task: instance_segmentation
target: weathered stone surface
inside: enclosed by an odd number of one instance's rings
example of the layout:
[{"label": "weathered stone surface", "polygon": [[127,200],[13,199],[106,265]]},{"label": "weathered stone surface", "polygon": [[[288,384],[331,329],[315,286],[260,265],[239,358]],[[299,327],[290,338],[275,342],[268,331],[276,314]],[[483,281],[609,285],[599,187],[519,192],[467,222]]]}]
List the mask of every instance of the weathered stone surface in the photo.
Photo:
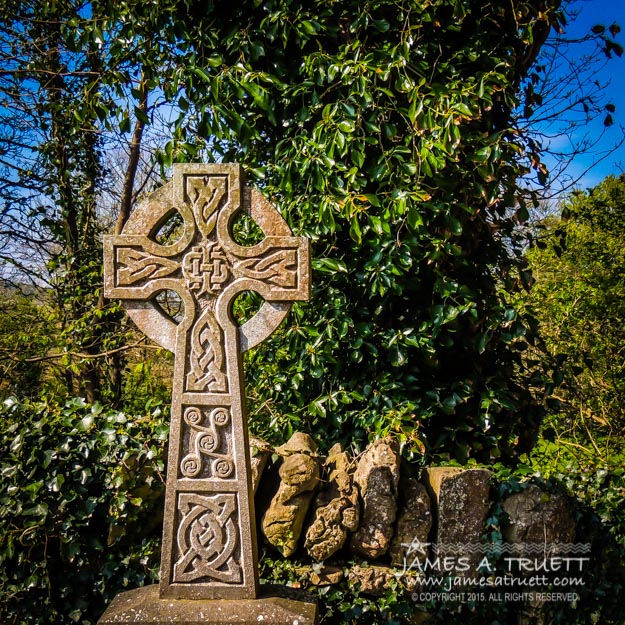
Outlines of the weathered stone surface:
[{"label": "weathered stone surface", "polygon": [[[104,288],[106,297],[121,299],[138,327],[163,347],[175,353],[175,359],[160,584],[160,596],[178,599],[255,598],[258,588],[256,531],[247,424],[240,354],[265,340],[285,317],[293,301],[309,299],[310,287],[309,242],[294,236],[278,211],[257,191],[245,190],[240,167],[234,164],[195,164],[174,164],[172,180],[137,206],[119,235],[105,237]],[[259,245],[241,247],[232,237],[231,223],[241,211],[247,213],[266,237]],[[232,314],[232,303],[239,292],[256,291],[266,300],[256,315],[239,327]],[[162,226],[177,216],[185,223],[179,240],[165,245],[156,236]],[[179,319],[171,318],[157,302],[158,293],[177,292],[183,311]]]},{"label": "weathered stone surface", "polygon": [[342,568],[331,566],[323,566],[315,565],[313,566],[306,566],[300,567],[295,571],[305,583],[316,586],[327,586],[339,583],[344,578],[344,572]]},{"label": "weathered stone surface", "polygon": [[575,538],[575,522],[567,498],[560,494],[547,493],[534,484],[530,484],[523,491],[508,496],[503,503],[503,509],[509,515],[510,525],[503,530],[504,538],[511,543],[539,544],[549,548],[556,549],[558,543],[572,543]]},{"label": "weathered stone surface", "polygon": [[319,461],[316,455],[316,445],[309,435],[296,432],[287,443],[275,451],[285,457],[279,469],[280,484],[278,489],[262,519],[262,530],[270,544],[280,551],[283,556],[288,557],[296,551],[311,500],[319,482]]},{"label": "weathered stone surface", "polygon": [[353,590],[358,592],[375,596],[382,596],[394,585],[398,584],[409,592],[413,592],[418,589],[419,579],[418,575],[413,571],[404,572],[391,567],[369,564],[367,565],[355,565],[350,568],[348,575],[348,581]]},{"label": "weathered stone surface", "polygon": [[325,560],[342,548],[346,541],[349,531],[354,531],[358,528],[359,512],[358,491],[352,480],[354,464],[339,443],[330,449],[324,465],[324,476],[323,481],[327,484],[326,488],[317,494],[314,505],[313,519],[307,530],[304,546],[309,555],[318,561]]},{"label": "weathered stone surface", "polygon": [[[536,484],[530,484],[522,491],[508,496],[503,503],[503,509],[508,515],[510,524],[502,530],[505,540],[517,547],[518,551],[513,551],[513,557],[535,559],[541,559],[571,555],[565,547],[574,542],[576,531],[575,522],[569,502],[564,495],[544,491]],[[526,602],[519,610],[517,618],[518,625],[541,625],[552,620],[547,618],[548,607],[540,597],[542,592],[547,590],[548,586],[534,588],[535,596]],[[530,576],[533,572],[520,570],[515,574]]]},{"label": "weathered stone surface", "polygon": [[374,596],[380,596],[384,595],[390,586],[391,582],[397,579],[397,574],[395,570],[389,567],[372,565],[367,566],[355,565],[349,570],[348,579],[349,585],[357,592]]},{"label": "weathered stone surface", "polygon": [[397,490],[399,478],[399,448],[397,442],[389,437],[376,441],[367,447],[360,458],[353,479],[359,490],[361,506],[361,517],[359,529],[352,535],[350,546],[353,552],[362,556],[374,559],[386,553],[390,546],[397,509]]},{"label": "weathered stone surface", "polygon": [[262,475],[268,461],[274,450],[268,443],[256,437],[250,436],[249,442],[250,450],[251,476],[253,492],[256,493],[261,480]]},{"label": "weathered stone surface", "polygon": [[158,587],[154,585],[125,592],[117,595],[99,621],[99,625],[129,625],[143,623],[153,625],[257,625],[261,624],[274,625],[314,625],[318,624],[317,605],[313,602],[306,602],[286,597],[264,597],[254,600],[212,600],[208,601],[163,599],[159,597]]},{"label": "weathered stone surface", "polygon": [[462,556],[469,559],[469,570],[462,573],[467,576],[476,571],[481,556],[477,548],[481,541],[481,537],[484,532],[484,524],[489,508],[489,492],[490,472],[485,469],[465,469],[454,467],[432,467],[424,470],[424,480],[433,501],[437,528],[436,535],[437,554],[442,557]]},{"label": "weathered stone surface", "polygon": [[391,563],[395,566],[404,568],[410,568],[415,560],[422,562],[427,558],[427,549],[420,546],[429,542],[429,535],[433,521],[430,498],[424,485],[415,478],[409,477],[401,477],[399,484],[399,507],[397,524],[390,548]]}]

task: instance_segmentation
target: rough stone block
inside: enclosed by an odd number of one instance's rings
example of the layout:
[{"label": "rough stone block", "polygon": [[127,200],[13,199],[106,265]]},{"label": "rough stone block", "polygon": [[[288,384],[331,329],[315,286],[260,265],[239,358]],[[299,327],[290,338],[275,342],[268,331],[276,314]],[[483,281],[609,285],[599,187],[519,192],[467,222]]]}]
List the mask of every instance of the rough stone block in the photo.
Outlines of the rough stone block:
[{"label": "rough stone block", "polygon": [[337,444],[331,448],[324,465],[324,480],[327,484],[326,488],[317,494],[314,505],[313,519],[306,532],[305,549],[310,556],[318,561],[324,561],[342,548],[346,541],[349,531],[354,531],[358,528],[359,512],[358,492],[352,480],[352,461],[341,445]]},{"label": "rough stone block", "polygon": [[396,578],[395,572],[392,568],[384,566],[365,566],[355,565],[350,569],[348,577],[349,585],[358,592],[369,595],[376,596],[383,596]]},{"label": "rough stone block", "polygon": [[401,477],[399,484],[399,507],[397,524],[390,548],[391,561],[394,566],[405,568],[410,568],[415,559],[421,562],[425,560],[427,553],[426,548],[420,550],[420,546],[429,542],[429,535],[433,523],[430,498],[424,485],[415,478],[409,477]]},{"label": "rough stone block", "polygon": [[398,585],[409,592],[413,592],[417,588],[418,580],[414,572],[407,572],[406,574],[393,568],[386,566],[367,564],[369,565],[355,565],[350,568],[348,575],[348,582],[352,589],[356,592],[374,596],[383,596],[389,589]]},{"label": "rough stone block", "polygon": [[360,528],[351,536],[350,547],[354,553],[368,558],[375,559],[386,553],[390,546],[397,510],[397,490],[399,479],[399,448],[397,442],[389,437],[376,441],[367,447],[360,458],[354,476],[354,482],[360,491],[361,513]]},{"label": "rough stone block", "polygon": [[569,503],[564,495],[545,492],[536,485],[530,484],[523,491],[511,495],[503,502],[503,509],[509,515],[510,525],[504,529],[504,538],[510,543],[520,543],[548,545],[555,549],[558,543],[572,543],[575,537],[575,523]]},{"label": "rough stone block", "polygon": [[299,567],[296,571],[299,577],[303,580],[306,585],[321,586],[327,586],[334,585],[340,582],[344,576],[344,572],[342,568],[333,566],[323,566],[315,565],[311,566],[307,566]]},{"label": "rough stone block", "polygon": [[[576,530],[575,521],[567,498],[561,494],[549,493],[534,484],[530,484],[523,491],[508,496],[503,503],[503,509],[508,514],[510,523],[503,531],[504,539],[517,548],[513,552],[513,557],[518,557],[542,560],[560,556],[571,555],[567,548],[575,539]],[[528,625],[536,623],[546,623],[548,609],[545,603],[540,597],[540,593],[547,590],[548,586],[536,588],[535,596],[524,603],[517,616],[518,625]],[[533,572],[520,570],[516,574],[530,576]]]},{"label": "rough stone block", "polygon": [[280,483],[278,489],[262,519],[262,530],[267,539],[283,556],[288,557],[296,551],[310,503],[319,482],[319,462],[316,456],[316,445],[309,435],[296,432],[287,443],[275,451],[285,457],[279,469]]},{"label": "rough stone block", "polygon": [[437,555],[444,557],[463,557],[469,560],[469,569],[462,574],[467,575],[476,572],[481,556],[477,547],[485,530],[484,524],[489,508],[489,492],[490,472],[485,469],[464,469],[456,467],[432,467],[424,470],[424,480],[434,504],[436,527],[436,541]]}]

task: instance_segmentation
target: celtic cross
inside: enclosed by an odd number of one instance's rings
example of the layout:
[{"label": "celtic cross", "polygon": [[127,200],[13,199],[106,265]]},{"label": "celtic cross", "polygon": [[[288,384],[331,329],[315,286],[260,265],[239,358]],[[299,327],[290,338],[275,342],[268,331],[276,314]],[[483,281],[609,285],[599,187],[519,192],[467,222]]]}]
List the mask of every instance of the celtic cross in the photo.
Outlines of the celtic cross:
[{"label": "celtic cross", "polygon": [[[258,191],[244,189],[239,165],[175,164],[173,180],[147,198],[130,217],[120,235],[105,237],[105,295],[123,300],[130,316],[144,333],[175,355],[161,569],[160,597],[182,599],[255,598],[258,584],[255,522],[242,372],[241,353],[262,342],[277,328],[294,301],[308,299],[310,279],[308,240],[293,236],[279,213]],[[260,243],[248,247],[237,244],[232,233],[233,219],[240,210],[246,211],[266,236]],[[244,291],[257,291],[265,301],[255,316],[240,326],[233,320],[232,301]],[[164,291],[176,291],[185,309],[180,321],[167,315],[156,299]],[[178,211],[184,224],[181,237],[172,244],[158,243],[157,234]]]}]

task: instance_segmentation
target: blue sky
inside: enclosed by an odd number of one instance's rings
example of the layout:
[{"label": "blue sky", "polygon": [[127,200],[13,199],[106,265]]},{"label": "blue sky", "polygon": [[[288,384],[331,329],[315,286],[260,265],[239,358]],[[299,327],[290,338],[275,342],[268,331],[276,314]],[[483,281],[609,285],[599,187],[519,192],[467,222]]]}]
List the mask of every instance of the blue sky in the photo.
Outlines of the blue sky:
[{"label": "blue sky", "polygon": [[[625,144],[621,145],[616,151],[593,166],[600,154],[614,147],[625,135],[625,54],[619,58],[614,55],[600,71],[594,71],[586,77],[587,83],[596,80],[603,84],[607,84],[606,101],[615,105],[614,124],[606,130],[598,145],[584,153],[575,157],[569,170],[573,179],[582,176],[576,186],[583,189],[594,186],[609,174],[625,173]],[[615,41],[625,47],[625,0],[576,0],[570,4],[571,10],[578,13],[577,18],[568,24],[564,37],[569,38],[577,38],[587,34],[594,25],[601,24],[608,28],[614,21],[621,26],[622,32],[617,35]],[[597,138],[604,129],[602,115],[600,119],[575,131],[572,135],[576,140],[585,135],[590,138]],[[556,149],[559,144],[567,143],[567,137],[563,135],[555,138],[552,144]],[[584,49],[580,46],[571,46],[571,52],[580,56],[584,54]],[[590,52],[594,46],[588,46],[585,50]]]}]

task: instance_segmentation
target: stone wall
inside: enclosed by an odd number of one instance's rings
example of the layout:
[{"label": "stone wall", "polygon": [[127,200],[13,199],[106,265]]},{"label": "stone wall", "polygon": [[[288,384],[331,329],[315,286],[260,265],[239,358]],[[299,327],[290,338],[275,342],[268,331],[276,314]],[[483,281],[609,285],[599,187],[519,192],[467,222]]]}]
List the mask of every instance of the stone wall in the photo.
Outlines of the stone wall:
[{"label": "stone wall", "polygon": [[[462,553],[464,575],[479,574],[485,550],[486,519],[492,511],[490,471],[482,468],[428,467],[420,471],[401,463],[397,442],[389,438],[378,440],[371,444],[357,457],[352,457],[339,444],[332,447],[326,458],[318,455],[313,440],[307,435],[295,434],[284,446],[274,449],[257,440],[253,444],[252,455],[259,470],[255,476],[257,514],[261,531],[267,542],[283,555],[312,561],[298,570],[303,582],[318,586],[337,583],[347,575],[350,586],[362,593],[381,596],[392,583],[399,583],[409,590],[418,589],[420,565],[428,558],[452,561]],[[505,549],[530,544],[552,549],[554,544],[569,545],[575,540],[575,525],[569,501],[564,496],[547,492],[535,485],[529,485],[523,491],[510,494],[500,503],[505,522],[502,527]],[[267,470],[262,474],[262,468],[271,456]]]}]

